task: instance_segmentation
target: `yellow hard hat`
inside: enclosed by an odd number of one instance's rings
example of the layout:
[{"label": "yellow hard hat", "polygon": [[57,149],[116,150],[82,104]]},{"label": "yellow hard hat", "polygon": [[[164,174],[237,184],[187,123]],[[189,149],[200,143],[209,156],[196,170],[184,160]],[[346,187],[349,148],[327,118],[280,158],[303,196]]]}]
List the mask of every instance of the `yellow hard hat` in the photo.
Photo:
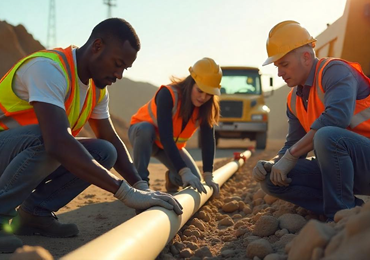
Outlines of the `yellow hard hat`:
[{"label": "yellow hard hat", "polygon": [[190,74],[195,81],[199,88],[204,92],[213,95],[220,95],[220,90],[221,86],[220,84],[222,76],[222,71],[220,67],[213,59],[209,58],[203,58],[195,63],[193,66],[189,67]]},{"label": "yellow hard hat", "polygon": [[291,51],[297,48],[311,43],[314,49],[316,40],[310,35],[308,31],[297,22],[296,21],[288,20],[277,24],[270,30],[266,44],[267,54],[268,52],[268,58],[263,64],[263,66],[267,65],[274,62],[278,60]]}]

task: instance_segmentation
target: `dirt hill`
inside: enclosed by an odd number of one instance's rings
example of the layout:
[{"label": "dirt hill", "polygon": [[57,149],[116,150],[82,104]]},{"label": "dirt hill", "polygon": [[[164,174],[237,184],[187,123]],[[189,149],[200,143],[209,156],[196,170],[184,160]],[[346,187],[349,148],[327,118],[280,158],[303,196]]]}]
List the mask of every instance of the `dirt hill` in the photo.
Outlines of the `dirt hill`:
[{"label": "dirt hill", "polygon": [[0,21],[0,39],[2,39],[0,42],[0,73],[1,77],[20,59],[25,56],[39,50],[45,49],[39,41],[35,40],[31,34],[29,34],[23,25],[12,26],[5,21]]},{"label": "dirt hill", "polygon": [[[111,115],[111,119],[117,133],[129,149],[130,147],[131,149],[131,145],[128,139],[128,132],[129,124],[119,117],[112,114]],[[92,130],[88,124],[84,126],[84,127],[81,131],[78,136],[85,137],[95,137],[95,136]]]},{"label": "dirt hill", "polygon": [[125,121],[129,123],[132,115],[136,113],[139,108],[150,100],[158,89],[157,87],[151,84],[143,82],[136,82],[131,80],[127,78],[123,78],[110,86],[108,86],[110,96],[110,100],[109,105],[111,114],[117,115]]}]

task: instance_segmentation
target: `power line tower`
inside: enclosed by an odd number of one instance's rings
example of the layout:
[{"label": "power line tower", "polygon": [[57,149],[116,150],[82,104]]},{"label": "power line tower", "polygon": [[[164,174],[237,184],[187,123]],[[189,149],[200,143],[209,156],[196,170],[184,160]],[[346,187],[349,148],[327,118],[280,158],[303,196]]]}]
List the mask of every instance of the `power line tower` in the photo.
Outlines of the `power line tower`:
[{"label": "power line tower", "polygon": [[56,46],[56,24],[55,5],[55,0],[49,0],[49,15],[48,19],[47,38],[47,48],[57,47]]},{"label": "power line tower", "polygon": [[109,18],[113,17],[111,15],[111,11],[112,7],[115,7],[116,5],[115,0],[104,0],[104,1],[103,3],[108,6],[108,18]]}]

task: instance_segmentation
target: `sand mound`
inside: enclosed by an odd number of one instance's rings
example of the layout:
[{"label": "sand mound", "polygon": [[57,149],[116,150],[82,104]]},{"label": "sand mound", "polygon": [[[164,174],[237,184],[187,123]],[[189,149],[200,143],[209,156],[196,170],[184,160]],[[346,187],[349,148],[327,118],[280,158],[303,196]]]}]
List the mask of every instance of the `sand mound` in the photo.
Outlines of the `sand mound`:
[{"label": "sand mound", "polygon": [[[129,148],[131,148],[131,145],[128,139],[128,132],[129,124],[127,123],[119,117],[112,114],[111,115],[111,119],[117,133],[122,140],[126,145]],[[80,137],[92,137],[94,138],[95,136],[92,130],[88,124],[86,124],[78,135]]]},{"label": "sand mound", "polygon": [[136,113],[139,108],[150,100],[158,89],[157,87],[151,84],[143,82],[136,82],[126,78],[123,78],[107,88],[109,89],[110,99],[109,105],[111,113],[121,118],[125,121],[129,123],[132,115]]},{"label": "sand mound", "polygon": [[0,42],[0,60],[1,58],[0,67],[0,73],[1,77],[19,60],[23,57],[36,51],[40,50],[45,49],[40,43],[40,42],[34,39],[32,35],[28,33],[23,25],[19,25],[15,27],[11,25],[4,21],[0,21],[0,38],[2,39]]}]

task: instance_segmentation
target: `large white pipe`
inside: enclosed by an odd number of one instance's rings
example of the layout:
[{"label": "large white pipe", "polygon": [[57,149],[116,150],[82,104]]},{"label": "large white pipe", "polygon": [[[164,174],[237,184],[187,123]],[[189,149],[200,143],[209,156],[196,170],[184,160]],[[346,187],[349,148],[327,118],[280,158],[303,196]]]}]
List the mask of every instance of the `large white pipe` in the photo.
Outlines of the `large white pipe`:
[{"label": "large white pipe", "polygon": [[[206,185],[207,194],[201,194],[190,188],[184,189],[173,196],[180,202],[183,207],[183,215],[177,216],[173,211],[167,210],[161,207],[153,207],[132,218],[124,223],[74,251],[61,258],[61,260],[79,260],[84,259],[95,260],[107,259],[107,260],[130,259],[155,259],[166,245],[189,219],[212,195],[212,190]],[[251,152],[248,150],[240,154],[242,158],[238,158],[220,168],[214,172],[214,180],[221,186],[244,164],[245,160],[251,156]]]}]

